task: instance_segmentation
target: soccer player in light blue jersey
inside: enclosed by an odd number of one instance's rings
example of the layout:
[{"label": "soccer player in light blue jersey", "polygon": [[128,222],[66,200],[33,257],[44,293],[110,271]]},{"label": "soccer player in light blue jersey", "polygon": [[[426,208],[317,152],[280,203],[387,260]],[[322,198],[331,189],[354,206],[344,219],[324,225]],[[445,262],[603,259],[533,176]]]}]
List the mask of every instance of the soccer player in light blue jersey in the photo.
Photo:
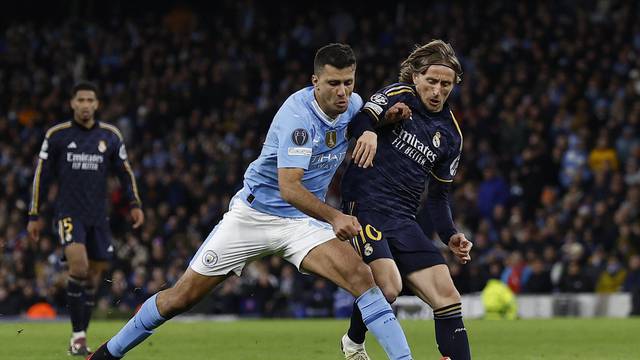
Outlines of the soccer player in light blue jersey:
[{"label": "soccer player in light blue jersey", "polygon": [[[248,167],[244,179],[244,186],[231,201],[229,210],[203,243],[184,274],[172,288],[159,292],[147,300],[136,315],[110,340],[99,348],[89,359],[118,359],[153,333],[153,330],[169,319],[191,308],[215,287],[233,274],[239,275],[248,262],[270,254],[277,254],[295,265],[300,271],[319,275],[330,280],[354,295],[365,324],[378,340],[390,359],[412,359],[404,334],[382,292],[376,286],[371,272],[347,241],[360,232],[361,228],[356,218],[342,213],[324,202],[329,183],[346,154],[348,143],[347,124],[362,106],[361,97],[353,92],[355,79],[356,59],[351,47],[341,44],[330,44],[318,50],[314,63],[313,85],[291,95],[275,115],[259,158]],[[355,146],[355,160],[361,167],[370,166],[375,153],[376,137],[374,133],[362,135]]]}]

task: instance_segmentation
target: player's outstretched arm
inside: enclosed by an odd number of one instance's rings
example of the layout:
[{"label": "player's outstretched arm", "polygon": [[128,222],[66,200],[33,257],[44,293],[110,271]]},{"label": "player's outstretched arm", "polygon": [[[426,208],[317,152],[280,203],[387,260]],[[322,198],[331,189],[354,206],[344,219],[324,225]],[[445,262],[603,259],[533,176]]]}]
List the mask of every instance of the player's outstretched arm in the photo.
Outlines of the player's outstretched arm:
[{"label": "player's outstretched arm", "polygon": [[337,237],[342,240],[349,240],[362,229],[356,217],[350,216],[343,213],[321,201],[304,187],[302,183],[302,178],[304,174],[304,169],[300,168],[278,168],[278,179],[280,191],[282,199],[289,203],[307,215],[331,224]]}]

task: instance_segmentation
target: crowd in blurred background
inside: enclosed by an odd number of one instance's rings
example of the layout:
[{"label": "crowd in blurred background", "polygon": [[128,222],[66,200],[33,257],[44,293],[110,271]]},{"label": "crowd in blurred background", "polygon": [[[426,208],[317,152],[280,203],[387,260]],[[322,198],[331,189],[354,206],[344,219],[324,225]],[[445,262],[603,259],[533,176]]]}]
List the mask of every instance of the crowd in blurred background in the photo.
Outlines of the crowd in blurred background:
[{"label": "crowd in blurred background", "polygon": [[[60,261],[62,251],[51,225],[38,242],[30,240],[25,230],[35,162],[46,128],[70,118],[69,91],[74,82],[85,78],[95,82],[101,90],[98,118],[118,126],[123,133],[140,191],[147,220],[142,228],[133,232],[127,218],[128,212],[115,179],[110,182],[111,221],[116,252],[112,269],[99,292],[98,309],[104,313],[129,313],[153,293],[176,282],[204,238],[226,211],[229,200],[242,185],[244,168],[257,157],[274,112],[289,94],[309,84],[315,49],[335,40],[352,45],[358,57],[356,92],[367,98],[381,86],[397,81],[399,64],[415,46],[439,37],[453,45],[464,68],[464,80],[449,99],[464,134],[463,156],[451,196],[456,224],[474,243],[471,264],[461,265],[449,256],[450,268],[457,287],[464,294],[481,291],[489,278],[500,278],[516,293],[591,292],[640,292],[640,10],[637,1],[587,1],[486,2],[370,5],[339,6],[338,2],[278,9],[259,1],[222,1],[213,12],[178,6],[163,13],[124,14],[53,21],[12,22],[0,29],[0,315],[22,314],[34,303],[45,301],[65,313],[65,267]],[[232,313],[248,316],[338,316],[351,307],[351,297],[324,280],[299,274],[291,265],[274,257],[248,265],[243,276],[229,279],[195,310],[212,314]],[[331,187],[328,202],[339,207],[340,171]],[[45,221],[50,222],[56,191],[54,186],[43,208]],[[427,214],[422,210],[418,217],[425,230],[437,240]]]}]

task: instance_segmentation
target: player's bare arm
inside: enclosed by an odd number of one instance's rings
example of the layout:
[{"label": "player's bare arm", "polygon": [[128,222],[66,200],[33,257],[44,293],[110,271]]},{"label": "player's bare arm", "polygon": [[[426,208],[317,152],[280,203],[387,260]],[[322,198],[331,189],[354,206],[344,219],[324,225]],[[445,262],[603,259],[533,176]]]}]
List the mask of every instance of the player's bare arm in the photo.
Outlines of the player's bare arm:
[{"label": "player's bare arm", "polygon": [[302,178],[304,174],[304,169],[298,168],[280,168],[278,171],[278,181],[282,199],[288,202],[301,211],[308,215],[331,224],[337,237],[342,240],[349,240],[361,230],[361,226],[355,217],[347,215],[321,201],[304,187],[302,183]]}]

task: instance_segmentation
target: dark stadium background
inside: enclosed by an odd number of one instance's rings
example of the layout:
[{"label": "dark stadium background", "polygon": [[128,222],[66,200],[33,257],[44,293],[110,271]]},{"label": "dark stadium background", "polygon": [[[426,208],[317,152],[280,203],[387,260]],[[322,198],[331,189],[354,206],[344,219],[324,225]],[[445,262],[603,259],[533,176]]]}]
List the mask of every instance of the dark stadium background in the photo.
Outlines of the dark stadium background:
[{"label": "dark stadium background", "polygon": [[[639,314],[640,270],[640,28],[638,1],[589,1],[376,3],[345,4],[335,1],[285,4],[255,1],[188,2],[154,1],[103,1],[17,2],[1,5],[0,29],[0,315],[23,315],[31,305],[45,300],[65,315],[64,268],[58,263],[62,252],[51,230],[37,243],[30,241],[25,230],[34,162],[46,128],[71,116],[68,105],[69,89],[77,79],[95,80],[102,92],[99,119],[116,124],[123,132],[140,189],[147,221],[140,231],[131,231],[118,187],[114,181],[109,199],[117,258],[99,296],[97,316],[127,316],[149,296],[176,281],[200,243],[226,210],[229,199],[241,185],[243,170],[257,156],[272,115],[287,95],[309,83],[314,50],[330,41],[350,43],[358,55],[357,92],[367,98],[378,88],[396,79],[398,64],[415,46],[440,37],[453,45],[464,66],[464,81],[450,99],[465,137],[463,156],[452,197],[456,223],[475,244],[472,263],[463,267],[449,259],[454,282],[463,294],[481,291],[489,277],[503,277],[515,293],[635,292],[634,313]],[[254,263],[242,278],[231,278],[195,310],[210,314],[231,313],[243,316],[342,316],[350,309],[349,298],[326,281],[297,274],[291,266],[274,257]],[[333,205],[339,204],[339,173],[328,198]],[[50,223],[53,188],[43,216]],[[432,232],[427,215],[419,214],[426,232]]]}]

